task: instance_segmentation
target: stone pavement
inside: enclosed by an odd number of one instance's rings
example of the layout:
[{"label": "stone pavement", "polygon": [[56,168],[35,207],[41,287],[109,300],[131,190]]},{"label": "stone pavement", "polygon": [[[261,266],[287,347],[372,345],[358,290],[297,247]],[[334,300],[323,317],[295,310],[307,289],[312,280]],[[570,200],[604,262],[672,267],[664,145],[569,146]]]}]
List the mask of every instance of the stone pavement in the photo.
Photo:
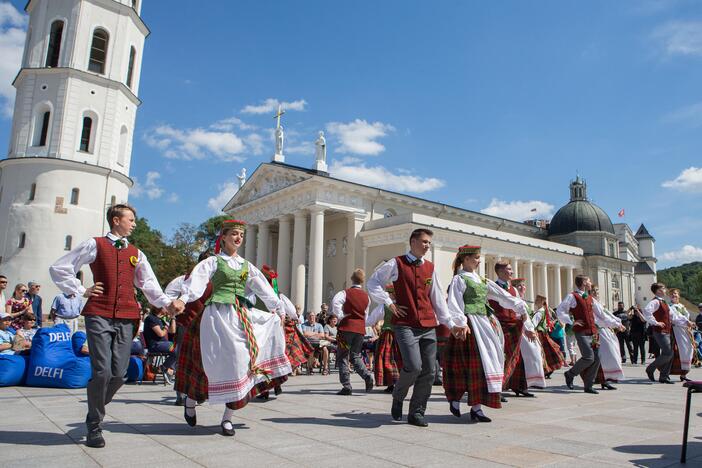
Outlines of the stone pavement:
[{"label": "stone pavement", "polygon": [[[494,423],[471,424],[466,414],[460,420],[450,415],[440,387],[435,387],[427,412],[430,427],[423,429],[392,421],[389,415],[390,396],[377,390],[368,396],[362,392],[346,398],[334,395],[338,389],[337,374],[293,377],[284,387],[285,393],[270,402],[255,402],[235,413],[236,436],[230,439],[218,434],[222,407],[198,406],[198,426],[190,429],[182,419],[182,408],[173,406],[174,394],[168,386],[149,384],[124,386],[109,406],[105,425],[106,449],[91,449],[84,446],[85,391],[20,387],[0,388],[0,466],[64,466],[171,466],[274,466],[369,467],[382,466],[593,466],[632,465],[661,467],[675,465],[679,459],[684,409],[684,389],[679,385],[651,384],[645,377],[643,367],[626,366],[625,373],[631,378],[616,391],[603,391],[597,396],[566,390],[562,372],[555,373],[548,389],[537,392],[537,399],[511,398],[502,410],[485,410]],[[693,397],[688,466],[702,466],[702,395]],[[702,370],[693,369],[691,377],[702,379]],[[363,383],[354,375],[354,382],[360,390]]]}]

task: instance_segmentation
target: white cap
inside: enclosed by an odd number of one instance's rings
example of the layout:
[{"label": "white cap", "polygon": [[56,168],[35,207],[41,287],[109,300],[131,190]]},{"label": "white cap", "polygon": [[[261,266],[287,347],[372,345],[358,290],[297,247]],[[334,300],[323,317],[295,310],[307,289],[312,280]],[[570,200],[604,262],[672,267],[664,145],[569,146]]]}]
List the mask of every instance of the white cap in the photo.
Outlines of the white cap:
[{"label": "white cap", "polygon": [[0,311],[0,320],[7,319],[11,319],[11,318],[10,314],[9,314],[4,311]]}]

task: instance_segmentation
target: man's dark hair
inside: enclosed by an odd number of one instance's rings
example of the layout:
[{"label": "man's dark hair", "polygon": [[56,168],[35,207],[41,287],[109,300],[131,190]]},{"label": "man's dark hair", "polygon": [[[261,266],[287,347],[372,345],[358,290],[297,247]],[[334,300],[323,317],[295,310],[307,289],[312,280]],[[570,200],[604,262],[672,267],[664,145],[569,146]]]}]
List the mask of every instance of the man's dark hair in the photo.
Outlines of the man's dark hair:
[{"label": "man's dark hair", "polygon": [[197,261],[198,263],[214,255],[212,251],[209,249],[206,250],[199,254]]},{"label": "man's dark hair", "polygon": [[433,237],[434,233],[430,229],[424,228],[419,228],[412,231],[412,232],[409,238],[410,242],[415,239],[417,239],[423,234],[425,234],[431,237]]},{"label": "man's dark hair", "polygon": [[495,273],[499,273],[502,270],[507,268],[510,264],[508,261],[501,260],[496,262],[494,267]]},{"label": "man's dark hair", "polygon": [[576,287],[580,288],[584,285],[585,281],[589,279],[589,276],[585,275],[577,275],[575,279],[575,283]]},{"label": "man's dark hair", "polygon": [[652,293],[656,294],[660,289],[665,288],[665,284],[656,282],[658,283],[653,283],[650,288]]},{"label": "man's dark hair", "polygon": [[135,208],[127,204],[117,204],[112,206],[108,209],[106,217],[111,230],[113,227],[113,220],[115,217],[120,218],[125,215],[125,211],[131,211],[136,218],[137,214]]},{"label": "man's dark hair", "polygon": [[8,278],[4,275],[0,275],[0,279],[6,279]]}]

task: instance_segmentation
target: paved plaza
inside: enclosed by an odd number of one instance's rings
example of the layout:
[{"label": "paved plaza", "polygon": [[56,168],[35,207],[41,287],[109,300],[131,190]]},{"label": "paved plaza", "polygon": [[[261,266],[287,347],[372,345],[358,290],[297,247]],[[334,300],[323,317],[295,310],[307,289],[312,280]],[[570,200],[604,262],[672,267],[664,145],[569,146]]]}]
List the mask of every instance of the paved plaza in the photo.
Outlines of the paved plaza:
[{"label": "paved plaza", "polygon": [[[684,411],[684,391],[681,385],[651,384],[645,377],[643,366],[629,367],[624,370],[631,379],[616,391],[603,391],[597,396],[566,390],[562,372],[555,373],[547,390],[537,391],[537,399],[511,398],[502,410],[486,410],[494,420],[492,424],[471,424],[466,414],[459,420],[449,414],[441,387],[435,387],[427,412],[430,427],[423,429],[392,421],[389,415],[390,396],[380,390],[343,397],[334,395],[338,388],[337,375],[298,376],[289,380],[281,397],[267,402],[254,402],[235,414],[236,437],[228,439],[218,433],[222,407],[198,406],[198,427],[190,428],[183,422],[182,407],[175,407],[172,388],[149,383],[125,386],[109,406],[105,427],[106,449],[88,449],[84,444],[85,391],[21,387],[0,388],[2,423],[0,430],[0,466],[43,466],[169,466],[276,466],[369,467],[382,466],[599,466],[634,465],[662,467],[678,464]],[[702,466],[702,396],[693,396],[688,466]],[[702,370],[694,369],[691,377],[702,378]]]}]

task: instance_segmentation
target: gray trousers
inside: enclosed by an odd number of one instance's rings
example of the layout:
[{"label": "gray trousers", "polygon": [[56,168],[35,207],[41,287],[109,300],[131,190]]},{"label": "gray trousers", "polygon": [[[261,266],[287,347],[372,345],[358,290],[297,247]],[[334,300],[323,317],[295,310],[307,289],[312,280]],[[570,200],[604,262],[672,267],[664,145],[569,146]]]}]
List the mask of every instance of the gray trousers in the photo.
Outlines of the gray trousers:
[{"label": "gray trousers", "polygon": [[393,399],[403,401],[408,393],[410,386],[415,385],[410,403],[408,415],[424,414],[428,400],[431,394],[434,377],[434,371],[436,363],[437,341],[436,333],[434,328],[414,328],[406,326],[393,326],[394,335],[403,360],[403,367],[400,371],[400,375],[393,392]]},{"label": "gray trousers", "polygon": [[584,383],[584,388],[588,389],[592,388],[594,382],[600,365],[598,350],[592,348],[593,335],[585,335],[578,333],[574,333],[577,342],[581,357],[577,360],[572,368],[567,371],[571,376],[576,376],[581,375]]},{"label": "gray trousers", "polygon": [[91,378],[87,386],[87,395],[88,411],[86,422],[89,432],[99,428],[105,415],[105,406],[112,400],[118,389],[122,386],[129,362],[131,345],[134,334],[135,320],[105,318],[97,316],[85,316],[85,322],[92,373]]},{"label": "gray trousers", "polygon": [[648,365],[646,370],[652,372],[657,368],[660,372],[659,379],[664,380],[668,379],[671,369],[674,355],[672,347],[670,334],[665,334],[654,331],[653,336],[660,349],[660,354],[652,363]]},{"label": "gray trousers", "polygon": [[346,331],[339,331],[337,342],[337,359],[339,363],[339,378],[340,382],[344,388],[351,389],[350,374],[350,362],[358,375],[366,381],[373,378],[371,374],[366,367],[363,361],[361,353],[364,341],[364,335]]}]

